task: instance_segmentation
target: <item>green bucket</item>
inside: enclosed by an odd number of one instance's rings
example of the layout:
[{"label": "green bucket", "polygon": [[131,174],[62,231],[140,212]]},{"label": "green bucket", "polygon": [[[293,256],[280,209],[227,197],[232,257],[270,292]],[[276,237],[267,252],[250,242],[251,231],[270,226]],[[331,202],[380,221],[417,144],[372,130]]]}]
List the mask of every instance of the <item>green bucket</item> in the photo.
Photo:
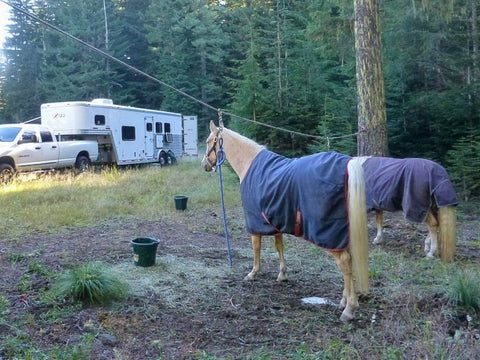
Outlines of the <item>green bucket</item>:
[{"label": "green bucket", "polygon": [[133,247],[134,257],[134,264],[137,266],[148,267],[154,265],[156,260],[156,254],[159,241],[155,239],[151,238],[136,238],[131,241]]},{"label": "green bucket", "polygon": [[174,196],[175,206],[176,210],[178,210],[182,211],[186,210],[187,206],[188,197],[186,196]]}]

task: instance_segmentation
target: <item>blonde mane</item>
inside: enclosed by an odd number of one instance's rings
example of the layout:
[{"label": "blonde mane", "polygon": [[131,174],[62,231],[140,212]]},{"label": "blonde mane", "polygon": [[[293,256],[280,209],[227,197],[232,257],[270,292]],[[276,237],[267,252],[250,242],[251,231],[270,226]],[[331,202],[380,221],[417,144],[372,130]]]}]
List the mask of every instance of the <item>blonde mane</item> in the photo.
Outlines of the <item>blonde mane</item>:
[{"label": "blonde mane", "polygon": [[228,161],[239,177],[240,181],[241,182],[246,174],[253,160],[259,152],[266,148],[265,147],[246,137],[232,130],[225,128],[223,128],[221,135],[224,140],[223,144]]}]

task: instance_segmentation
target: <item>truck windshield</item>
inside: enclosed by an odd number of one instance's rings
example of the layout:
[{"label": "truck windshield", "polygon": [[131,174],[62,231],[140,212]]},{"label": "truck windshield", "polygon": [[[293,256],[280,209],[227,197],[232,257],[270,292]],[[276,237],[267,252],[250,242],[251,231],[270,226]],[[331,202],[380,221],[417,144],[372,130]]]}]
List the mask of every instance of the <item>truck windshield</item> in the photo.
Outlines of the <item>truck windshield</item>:
[{"label": "truck windshield", "polygon": [[20,127],[0,127],[0,142],[10,142],[14,141],[15,138],[21,129]]}]

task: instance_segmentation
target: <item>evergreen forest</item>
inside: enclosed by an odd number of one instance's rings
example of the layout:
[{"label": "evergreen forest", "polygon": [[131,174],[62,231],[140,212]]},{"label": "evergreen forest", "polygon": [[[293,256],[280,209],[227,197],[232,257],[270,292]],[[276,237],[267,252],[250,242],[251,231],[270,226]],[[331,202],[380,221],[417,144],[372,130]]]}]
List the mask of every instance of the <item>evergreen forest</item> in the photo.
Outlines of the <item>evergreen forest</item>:
[{"label": "evergreen forest", "polygon": [[[334,150],[352,155],[356,155],[357,106],[355,63],[354,0],[82,0],[8,0],[13,4],[180,91],[175,91],[88,50],[85,46],[17,11],[11,11],[8,37],[4,46],[0,75],[0,123],[22,122],[39,116],[41,103],[64,101],[90,101],[95,98],[111,98],[117,104],[169,111],[198,116],[200,142],[207,136],[209,120],[218,122],[217,107],[236,116],[223,116],[226,125],[284,155],[297,156],[320,151]],[[390,155],[396,157],[421,157],[438,161],[448,169],[462,199],[480,195],[480,57],[479,48],[480,2],[475,0],[379,0],[389,148]]]}]

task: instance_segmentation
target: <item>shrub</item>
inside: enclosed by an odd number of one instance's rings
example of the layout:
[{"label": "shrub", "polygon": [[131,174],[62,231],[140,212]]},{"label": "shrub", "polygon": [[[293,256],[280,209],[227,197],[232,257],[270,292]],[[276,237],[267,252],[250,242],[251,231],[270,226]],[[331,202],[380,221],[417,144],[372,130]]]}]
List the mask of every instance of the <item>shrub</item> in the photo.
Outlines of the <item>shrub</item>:
[{"label": "shrub", "polygon": [[60,275],[53,289],[57,296],[71,297],[76,300],[93,304],[99,304],[122,299],[128,293],[128,285],[120,280],[106,267],[100,263],[97,262],[93,263],[88,263],[74,268]]}]

